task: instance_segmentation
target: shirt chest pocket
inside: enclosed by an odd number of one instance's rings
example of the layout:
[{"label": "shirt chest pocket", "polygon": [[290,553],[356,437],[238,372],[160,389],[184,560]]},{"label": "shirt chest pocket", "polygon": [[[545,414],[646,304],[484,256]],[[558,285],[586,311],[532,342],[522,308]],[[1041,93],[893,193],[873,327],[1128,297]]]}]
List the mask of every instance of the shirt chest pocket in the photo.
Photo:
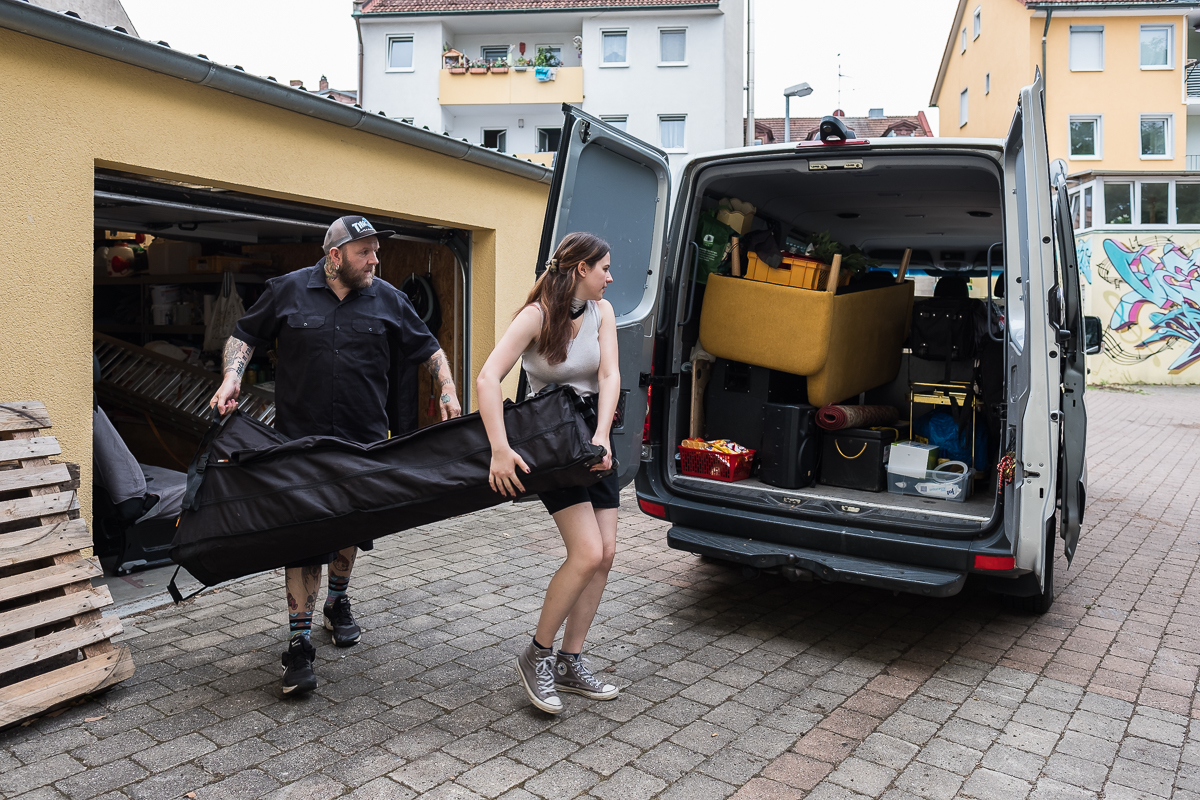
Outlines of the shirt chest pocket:
[{"label": "shirt chest pocket", "polygon": [[381,320],[368,318],[359,318],[352,320],[352,329],[357,333],[369,336],[382,336],[385,332],[385,326]]},{"label": "shirt chest pocket", "polygon": [[322,328],[325,323],[325,316],[318,315],[290,314],[287,318],[287,324],[291,329],[306,330],[317,330]]}]

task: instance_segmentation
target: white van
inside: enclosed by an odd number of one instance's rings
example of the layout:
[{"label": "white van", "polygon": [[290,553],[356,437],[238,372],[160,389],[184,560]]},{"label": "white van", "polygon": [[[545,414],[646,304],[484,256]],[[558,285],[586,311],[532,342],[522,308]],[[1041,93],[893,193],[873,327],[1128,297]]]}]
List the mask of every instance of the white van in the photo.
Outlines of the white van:
[{"label": "white van", "polygon": [[[669,219],[670,174],[665,153],[569,106],[549,200],[539,264],[544,263],[553,244],[569,231],[587,230],[611,242],[613,283],[606,294],[617,316],[623,386],[613,440],[623,485],[635,479],[640,509],[669,523],[668,546],[797,580],[841,581],[932,596],[951,596],[974,573],[1020,608],[1044,612],[1053,601],[1053,552],[1059,536],[1069,561],[1076,547],[1085,503],[1085,326],[1064,176],[1051,186],[1040,77],[1023,91],[1006,140],[903,138],[857,140],[834,117],[826,118],[821,139],[703,154],[688,163]],[[737,420],[761,425],[765,403],[893,405],[907,422],[913,383],[952,380],[975,387],[982,372],[996,384],[983,476],[968,502],[813,485],[788,490],[750,476],[732,483],[684,474],[678,445],[699,427],[710,439]],[[893,279],[863,292],[778,288],[739,277],[710,275],[706,289],[695,282],[697,220],[726,196],[754,204],[757,226],[771,227],[780,243],[792,232],[823,231],[881,261]],[[969,363],[923,362],[905,347],[915,274],[982,278],[1004,301],[1002,332]],[[804,376],[735,359],[717,359],[723,378],[711,379],[703,394],[708,410],[702,424],[693,425],[693,365],[698,354],[722,349],[780,359]],[[747,389],[751,374],[765,375],[762,391]]]}]

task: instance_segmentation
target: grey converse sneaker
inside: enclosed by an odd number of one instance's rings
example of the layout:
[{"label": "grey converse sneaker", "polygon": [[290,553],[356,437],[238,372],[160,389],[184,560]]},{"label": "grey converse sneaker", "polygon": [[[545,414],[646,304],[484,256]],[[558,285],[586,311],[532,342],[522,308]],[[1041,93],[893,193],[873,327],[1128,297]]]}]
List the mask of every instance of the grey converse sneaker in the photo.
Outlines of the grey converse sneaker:
[{"label": "grey converse sneaker", "polygon": [[595,700],[614,700],[619,694],[619,690],[616,686],[602,682],[593,675],[587,666],[585,659],[567,656],[559,652],[554,665],[554,684],[558,691],[576,693]]},{"label": "grey converse sneaker", "polygon": [[552,650],[537,647],[531,641],[526,649],[518,656],[516,667],[521,682],[531,702],[538,708],[548,713],[557,714],[562,712],[563,705],[555,690],[555,674],[553,669],[554,655]]}]

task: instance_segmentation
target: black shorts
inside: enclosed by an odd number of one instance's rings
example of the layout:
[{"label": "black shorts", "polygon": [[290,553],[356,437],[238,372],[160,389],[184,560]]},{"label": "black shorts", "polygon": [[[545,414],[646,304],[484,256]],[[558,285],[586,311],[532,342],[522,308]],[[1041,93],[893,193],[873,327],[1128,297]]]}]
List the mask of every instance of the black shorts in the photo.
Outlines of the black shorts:
[{"label": "black shorts", "polygon": [[541,493],[537,495],[551,514],[580,503],[590,503],[594,509],[614,509],[619,507],[619,489],[617,477],[615,473],[590,486],[577,486]]},{"label": "black shorts", "polygon": [[[322,566],[330,564],[337,558],[338,551],[322,554],[304,559],[285,565],[285,568],[296,568],[312,566]],[[368,551],[373,549],[373,539],[356,545],[360,551]]]}]

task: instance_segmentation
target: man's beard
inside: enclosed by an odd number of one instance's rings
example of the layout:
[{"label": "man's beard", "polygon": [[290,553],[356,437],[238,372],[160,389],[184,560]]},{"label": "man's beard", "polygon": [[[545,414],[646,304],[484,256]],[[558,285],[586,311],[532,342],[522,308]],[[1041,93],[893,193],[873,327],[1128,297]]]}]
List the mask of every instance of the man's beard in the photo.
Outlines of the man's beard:
[{"label": "man's beard", "polygon": [[338,277],[341,282],[350,289],[359,290],[369,287],[373,280],[373,269],[368,269],[361,272],[354,271],[347,269],[347,265],[341,264],[337,272]]}]

